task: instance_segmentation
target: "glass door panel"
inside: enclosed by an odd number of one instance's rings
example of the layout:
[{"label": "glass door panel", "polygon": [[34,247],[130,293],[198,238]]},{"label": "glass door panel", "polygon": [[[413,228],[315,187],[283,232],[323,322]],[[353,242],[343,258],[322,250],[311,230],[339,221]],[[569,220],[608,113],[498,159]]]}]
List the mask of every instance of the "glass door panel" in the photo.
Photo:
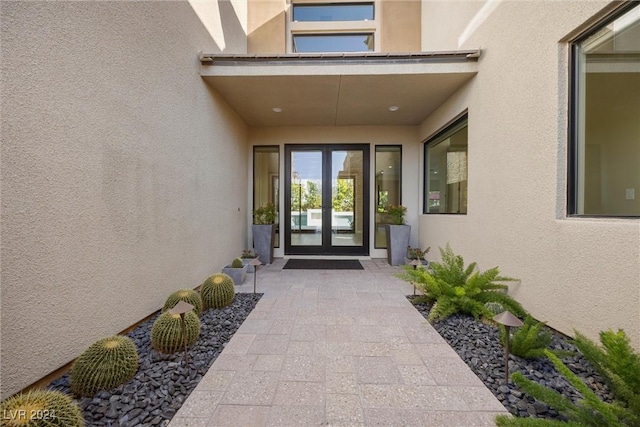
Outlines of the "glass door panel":
[{"label": "glass door panel", "polygon": [[290,154],[291,167],[290,216],[291,231],[290,236],[292,246],[322,246],[323,220],[323,151],[301,150],[292,150]]},{"label": "glass door panel", "polygon": [[362,150],[333,150],[332,155],[332,174],[331,178],[332,196],[331,223],[331,246],[363,246],[363,211],[362,207],[363,201],[363,154]]}]

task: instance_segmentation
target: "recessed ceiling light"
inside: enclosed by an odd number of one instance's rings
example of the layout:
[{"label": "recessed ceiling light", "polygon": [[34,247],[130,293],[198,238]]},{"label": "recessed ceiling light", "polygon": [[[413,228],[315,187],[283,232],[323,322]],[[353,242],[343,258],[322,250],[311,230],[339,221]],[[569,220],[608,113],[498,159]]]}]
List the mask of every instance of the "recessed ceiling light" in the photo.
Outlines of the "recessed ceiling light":
[{"label": "recessed ceiling light", "polygon": [[274,107],[273,106],[272,111],[278,113],[282,112],[282,108],[278,107]]},{"label": "recessed ceiling light", "polygon": [[388,168],[391,169],[394,167],[391,165],[389,165]]},{"label": "recessed ceiling light", "polygon": [[399,107],[394,105],[389,107],[389,111],[394,112],[399,110]]}]

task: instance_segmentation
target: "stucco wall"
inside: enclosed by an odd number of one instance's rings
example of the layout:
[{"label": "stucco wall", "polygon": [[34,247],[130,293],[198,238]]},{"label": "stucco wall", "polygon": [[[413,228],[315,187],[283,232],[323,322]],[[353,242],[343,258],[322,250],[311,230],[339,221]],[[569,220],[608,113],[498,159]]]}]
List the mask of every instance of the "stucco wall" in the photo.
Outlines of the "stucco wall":
[{"label": "stucco wall", "polygon": [[[370,183],[375,183],[375,145],[402,145],[402,181],[403,185],[402,202],[408,209],[406,220],[407,224],[412,225],[411,244],[417,246],[418,238],[418,192],[419,181],[418,164],[415,160],[419,155],[419,147],[415,142],[417,138],[417,127],[411,126],[387,126],[383,127],[361,126],[347,126],[343,127],[288,127],[278,128],[274,127],[254,128],[250,130],[250,145],[276,145],[280,147],[280,172],[284,174],[285,157],[284,144],[370,144]],[[370,228],[370,257],[386,258],[386,249],[374,249],[374,225],[371,219]],[[274,251],[275,256],[284,256],[284,233],[280,233],[280,247]],[[284,206],[284,178],[280,178],[280,206]],[[374,186],[370,185],[370,211],[374,213]],[[280,221],[284,220],[281,215]]]},{"label": "stucco wall", "polygon": [[381,52],[417,52],[421,50],[421,5],[420,1],[414,0],[404,0],[384,1],[380,1],[381,11]]},{"label": "stucco wall", "polygon": [[1,341],[1,391],[4,398],[70,361],[95,340],[119,332],[160,308],[169,293],[181,287],[194,287],[240,253],[246,239],[247,186],[246,161],[248,154],[246,126],[215,92],[199,77],[198,51],[222,51],[188,2],[2,2],[2,129]]},{"label": "stucco wall", "polygon": [[285,0],[248,0],[248,53],[258,53],[262,54],[275,53],[286,53],[286,43],[285,11],[286,5]]},{"label": "stucco wall", "polygon": [[[602,330],[622,328],[630,335],[635,346],[640,348],[640,221],[636,219],[594,219],[566,217],[566,195],[568,75],[568,49],[560,40],[607,4],[607,2],[546,2],[542,8],[539,2],[505,2],[498,4],[468,36],[461,48],[483,47],[478,75],[421,125],[420,138],[424,140],[466,108],[469,113],[469,169],[468,214],[462,216],[422,215],[420,219],[421,245],[444,246],[447,242],[469,262],[478,260],[480,268],[485,269],[498,265],[503,274],[521,279],[511,292],[536,318],[569,335],[576,329],[593,338]],[[443,18],[441,26],[450,25]]]}]

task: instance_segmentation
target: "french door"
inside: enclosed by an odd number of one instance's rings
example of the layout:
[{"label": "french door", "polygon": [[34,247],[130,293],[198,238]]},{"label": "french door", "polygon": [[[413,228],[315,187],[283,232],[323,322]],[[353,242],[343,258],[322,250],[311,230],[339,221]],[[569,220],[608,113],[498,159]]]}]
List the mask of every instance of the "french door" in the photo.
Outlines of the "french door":
[{"label": "french door", "polygon": [[369,146],[361,144],[351,145],[285,145],[285,207],[284,212],[285,254],[290,255],[296,254],[368,255],[369,251]]}]

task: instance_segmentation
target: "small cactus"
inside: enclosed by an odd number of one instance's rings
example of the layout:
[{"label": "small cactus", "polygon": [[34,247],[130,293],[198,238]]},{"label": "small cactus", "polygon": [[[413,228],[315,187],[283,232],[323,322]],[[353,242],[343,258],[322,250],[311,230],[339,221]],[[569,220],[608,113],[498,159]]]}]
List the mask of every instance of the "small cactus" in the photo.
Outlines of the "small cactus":
[{"label": "small cactus", "polygon": [[49,390],[37,390],[26,393],[21,393],[6,400],[0,404],[0,425],[10,427],[53,427],[57,426],[64,427],[84,427],[84,421],[82,412],[74,400],[69,396],[59,391]]},{"label": "small cactus", "polygon": [[169,296],[163,306],[162,312],[172,309],[180,301],[184,301],[194,306],[194,310],[199,317],[202,313],[203,303],[199,293],[191,289],[181,289],[176,291]]},{"label": "small cactus", "polygon": [[[174,353],[184,349],[184,344],[181,320],[179,314],[172,314],[167,311],[160,315],[153,324],[151,332],[151,343],[153,348],[158,351],[164,353]],[[200,319],[193,309],[184,314],[185,319],[186,341],[188,346],[192,345],[197,339],[200,333],[201,327]]]},{"label": "small cactus", "polygon": [[233,300],[235,296],[235,291],[233,279],[225,273],[218,273],[209,277],[201,286],[200,290],[204,306],[205,309],[214,308],[222,308],[230,304]]},{"label": "small cactus", "polygon": [[244,264],[243,265],[242,259],[238,257],[239,258],[236,258],[232,261],[231,266],[233,268],[242,268]]},{"label": "small cactus", "polygon": [[82,396],[92,396],[100,390],[110,390],[130,380],[138,370],[138,355],[136,346],[130,338],[118,335],[101,339],[90,346],[77,358],[72,368],[70,376],[70,386],[73,393]]}]

